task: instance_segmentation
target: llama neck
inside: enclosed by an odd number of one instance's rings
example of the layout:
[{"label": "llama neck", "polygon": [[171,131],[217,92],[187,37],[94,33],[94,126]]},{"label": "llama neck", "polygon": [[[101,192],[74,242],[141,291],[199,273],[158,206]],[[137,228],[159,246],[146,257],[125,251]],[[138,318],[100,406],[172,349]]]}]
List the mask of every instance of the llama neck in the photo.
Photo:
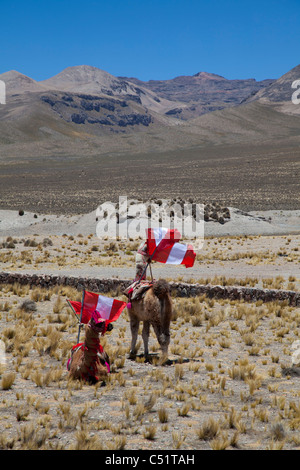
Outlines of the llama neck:
[{"label": "llama neck", "polygon": [[84,351],[85,363],[88,368],[90,366],[96,361],[97,357],[97,352],[99,351],[100,347],[99,333],[95,332],[90,326],[89,323],[86,328],[85,338],[85,342],[84,344],[85,346]]}]

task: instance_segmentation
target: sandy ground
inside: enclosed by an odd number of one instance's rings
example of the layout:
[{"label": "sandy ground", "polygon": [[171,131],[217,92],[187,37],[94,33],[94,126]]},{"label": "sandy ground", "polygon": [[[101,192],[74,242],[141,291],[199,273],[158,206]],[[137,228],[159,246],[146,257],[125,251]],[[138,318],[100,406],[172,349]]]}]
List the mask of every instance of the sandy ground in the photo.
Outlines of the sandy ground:
[{"label": "sandy ground", "polygon": [[[264,278],[284,278],[286,287],[289,278],[295,278],[298,286],[299,270],[299,257],[300,211],[275,211],[246,213],[230,207],[231,219],[223,225],[212,221],[205,223],[203,247],[197,251],[197,259],[193,268],[187,269],[182,266],[176,266],[154,263],[153,268],[154,277],[163,277],[177,279],[198,281],[223,277],[234,280],[257,279],[256,284],[260,286]],[[39,272],[101,278],[112,277],[131,279],[134,275],[134,258],[137,242],[117,243],[117,253],[110,253],[108,240],[99,239],[96,234],[96,212],[78,216],[39,215],[35,219],[33,213],[26,213],[21,217],[17,211],[0,211],[0,239],[3,243],[9,237],[13,237],[16,242],[13,250],[2,249],[1,271]],[[50,237],[52,246],[44,247],[44,251],[50,253],[49,257],[40,257],[41,253],[34,247],[24,246],[25,240],[34,240],[37,244]]]},{"label": "sandy ground", "polygon": [[[263,145],[257,144],[255,137],[250,144],[198,145],[186,148],[168,151],[163,151],[163,141],[150,134],[151,147],[146,147],[142,137],[146,134],[136,134],[137,140],[133,146],[137,145],[144,152],[136,154],[130,145],[131,139],[124,136],[125,141],[120,152],[113,152],[107,139],[100,142],[101,148],[97,145],[81,148],[79,141],[69,148],[68,155],[62,154],[49,141],[45,149],[36,144],[26,149],[23,144],[17,148],[13,145],[3,146],[0,150],[1,173],[0,178],[0,209],[26,210],[34,212],[70,215],[85,214],[90,212],[105,201],[117,201],[120,195],[145,200],[156,198],[168,199],[180,197],[186,200],[190,198],[199,203],[218,201],[223,207],[235,207],[248,211],[261,211],[277,209],[288,210],[299,210],[300,204],[299,177],[299,148],[297,131],[294,137],[294,142],[275,141],[267,142]],[[213,129],[213,138],[218,140],[218,134]],[[228,134],[228,130],[224,130],[224,138]],[[191,134],[185,136],[190,140]],[[164,138],[165,128],[162,132]]]},{"label": "sandy ground", "polygon": [[[23,216],[19,216],[18,211],[12,210],[0,210],[0,237],[13,236],[22,236],[35,234],[44,235],[77,235],[80,233],[83,235],[95,234],[97,225],[96,218],[96,211],[87,214],[75,216],[38,214],[36,219],[33,212],[25,212]],[[300,234],[300,210],[281,210],[265,211],[245,212],[235,208],[230,208],[231,219],[223,225],[212,221],[205,224],[204,237],[217,236],[262,235],[277,235]]]}]

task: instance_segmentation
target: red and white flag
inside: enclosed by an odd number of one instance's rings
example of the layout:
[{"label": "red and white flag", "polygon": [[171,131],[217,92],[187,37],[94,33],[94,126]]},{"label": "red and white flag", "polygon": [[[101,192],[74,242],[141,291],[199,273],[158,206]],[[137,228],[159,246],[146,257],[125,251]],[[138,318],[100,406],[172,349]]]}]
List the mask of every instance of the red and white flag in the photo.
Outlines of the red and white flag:
[{"label": "red and white flag", "polygon": [[193,249],[192,245],[179,243],[181,236],[180,232],[176,229],[157,228],[146,230],[147,236],[147,241],[148,253],[152,260],[168,264],[182,264],[188,267],[193,267],[196,255]]},{"label": "red and white flag", "polygon": [[[93,292],[85,291],[84,295],[82,315],[81,323],[88,323],[93,313],[96,311],[100,317],[109,322],[112,322],[117,320],[128,303],[119,300],[101,295]],[[76,301],[72,301],[68,300],[68,302],[72,308],[79,320],[80,319],[82,302]]]}]

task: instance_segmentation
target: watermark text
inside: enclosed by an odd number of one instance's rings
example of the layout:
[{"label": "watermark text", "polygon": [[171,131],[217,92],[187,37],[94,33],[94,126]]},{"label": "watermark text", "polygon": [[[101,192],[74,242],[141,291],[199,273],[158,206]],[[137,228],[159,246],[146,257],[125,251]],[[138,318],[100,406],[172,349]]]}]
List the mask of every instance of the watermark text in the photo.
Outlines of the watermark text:
[{"label": "watermark text", "polygon": [[159,202],[151,202],[145,203],[132,200],[128,200],[127,196],[119,196],[119,203],[106,202],[100,205],[96,211],[96,218],[97,222],[96,231],[98,238],[103,239],[124,240],[145,239],[147,229],[151,229],[160,227],[172,230],[175,229],[181,234],[181,241],[191,241],[195,251],[202,248],[204,241],[204,205],[193,203],[181,203],[181,204],[164,199]]},{"label": "watermark text", "polygon": [[292,103],[296,105],[300,104],[300,78],[299,80],[295,80],[292,84],[292,88],[297,90],[292,94]]},{"label": "watermark text", "polygon": [[6,86],[4,81],[0,80],[0,104],[6,104]]}]

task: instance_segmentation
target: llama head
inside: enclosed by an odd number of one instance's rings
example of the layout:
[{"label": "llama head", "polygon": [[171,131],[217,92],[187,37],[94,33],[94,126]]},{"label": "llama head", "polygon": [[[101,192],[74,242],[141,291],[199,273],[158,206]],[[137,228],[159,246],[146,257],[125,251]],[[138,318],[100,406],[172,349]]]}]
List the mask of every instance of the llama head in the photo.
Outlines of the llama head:
[{"label": "llama head", "polygon": [[103,336],[106,331],[110,331],[113,329],[113,325],[107,320],[103,319],[100,314],[96,309],[92,314],[91,318],[90,323],[93,329],[95,329],[97,332],[102,333]]}]

